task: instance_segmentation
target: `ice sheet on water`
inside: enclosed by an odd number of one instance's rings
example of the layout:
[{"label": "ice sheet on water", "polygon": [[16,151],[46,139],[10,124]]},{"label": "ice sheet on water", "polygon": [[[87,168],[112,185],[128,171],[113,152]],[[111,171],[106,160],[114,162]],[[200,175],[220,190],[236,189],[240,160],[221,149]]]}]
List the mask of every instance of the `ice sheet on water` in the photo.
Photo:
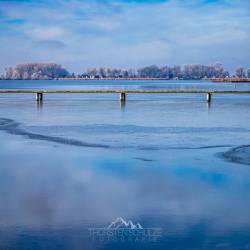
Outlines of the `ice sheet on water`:
[{"label": "ice sheet on water", "polygon": [[[11,119],[4,118],[0,118],[0,130],[1,130],[13,135],[20,135],[32,140],[39,140],[51,142],[56,143],[69,145],[81,147],[88,147],[103,148],[124,149],[135,148],[141,150],[156,150],[179,149],[181,150],[186,149],[207,149],[225,147],[231,147],[232,145],[223,144],[219,145],[194,145],[196,146],[191,145],[187,146],[183,144],[178,146],[163,144],[159,145],[149,144],[145,145],[137,144],[105,144],[88,142],[77,139],[65,137],[61,137],[33,132],[28,130],[21,127],[21,123],[15,121]],[[232,151],[226,152],[224,155],[225,158],[231,159],[232,162],[236,158],[242,158],[237,162],[242,162],[245,160],[242,160],[244,157],[246,149],[242,150],[239,153],[238,147],[236,151],[233,148]],[[241,157],[237,156],[229,156],[237,153],[241,155]],[[93,128],[92,133],[96,132]],[[187,132],[190,130],[186,130],[186,134]],[[132,126],[135,127],[140,127],[138,126]],[[124,126],[119,126],[123,127],[124,130]],[[162,128],[163,130],[166,128]],[[147,131],[151,131],[150,129]],[[184,128],[181,129],[185,130]],[[168,132],[168,128],[167,129]]]},{"label": "ice sheet on water", "polygon": [[238,163],[246,165],[250,165],[250,145],[243,145],[238,147],[228,150],[228,151],[221,154],[219,155],[229,161],[236,163]]}]

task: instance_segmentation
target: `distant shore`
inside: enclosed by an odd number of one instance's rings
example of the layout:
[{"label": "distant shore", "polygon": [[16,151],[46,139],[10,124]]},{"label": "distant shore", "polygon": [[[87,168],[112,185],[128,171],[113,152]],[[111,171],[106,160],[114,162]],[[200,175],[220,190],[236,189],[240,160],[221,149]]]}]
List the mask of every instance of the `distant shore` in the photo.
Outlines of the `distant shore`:
[{"label": "distant shore", "polygon": [[53,80],[115,80],[113,81],[118,80],[118,81],[121,80],[131,81],[138,80],[152,80],[150,81],[155,80],[185,80],[183,79],[177,79],[161,78],[142,78],[138,77],[134,78],[114,78],[110,77],[100,78],[83,78],[73,77],[75,78],[69,77],[65,77],[67,78],[56,78]]},{"label": "distant shore", "polygon": [[106,68],[95,68],[89,69],[80,73],[69,72],[67,69],[62,67],[62,65],[54,63],[27,63],[25,64],[19,64],[14,67],[6,68],[4,73],[0,77],[1,79],[10,80],[73,80],[71,81],[78,80],[82,81],[85,80],[119,81],[153,81],[186,80],[196,81],[197,80],[209,80],[215,82],[250,82],[250,67],[246,70],[242,67],[237,68],[234,74],[230,74],[221,64],[201,65],[203,64],[190,64],[182,66],[175,65],[171,67],[166,65],[159,67],[155,65],[147,66],[137,69]]},{"label": "distant shore", "polygon": [[169,81],[174,80],[179,81],[183,80],[198,81],[202,80],[206,81],[219,82],[250,82],[250,78],[239,78],[235,77],[221,78],[211,78],[193,79],[178,79],[160,78],[138,78],[140,77],[134,78],[72,78],[68,77],[66,78],[56,78],[53,80],[102,80],[110,80],[117,81],[121,80],[132,81],[137,80],[144,81],[148,81],[157,80],[164,81],[162,80]]},{"label": "distant shore", "polygon": [[241,78],[233,77],[229,77],[227,78],[208,78],[205,80],[209,80],[215,82],[250,82],[250,78]]},{"label": "distant shore", "polygon": [[185,80],[192,81],[203,81],[222,82],[232,82],[230,83],[250,82],[250,78],[226,77],[228,78],[212,78],[192,79],[184,79],[170,78],[172,79],[166,78],[142,78],[138,77],[134,78],[113,78],[109,77],[103,78],[95,78],[67,77],[62,77],[64,78],[60,78],[40,79],[8,79],[0,78],[0,80],[9,80],[32,81],[42,81],[46,80],[51,81],[55,80],[66,81],[181,81]]}]

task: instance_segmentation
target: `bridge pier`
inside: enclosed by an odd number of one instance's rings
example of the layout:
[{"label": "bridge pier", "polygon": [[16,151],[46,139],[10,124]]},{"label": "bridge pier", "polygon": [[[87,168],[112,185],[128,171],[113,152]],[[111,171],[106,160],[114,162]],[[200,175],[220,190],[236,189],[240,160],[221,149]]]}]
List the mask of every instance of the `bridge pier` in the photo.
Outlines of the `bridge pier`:
[{"label": "bridge pier", "polygon": [[36,95],[36,101],[38,102],[42,102],[43,100],[43,93],[39,92],[37,92]]},{"label": "bridge pier", "polygon": [[207,103],[210,103],[211,102],[211,98],[212,94],[211,93],[207,93],[206,99]]},{"label": "bridge pier", "polygon": [[123,92],[121,93],[120,94],[120,102],[125,102],[126,100],[126,94],[127,93]]}]

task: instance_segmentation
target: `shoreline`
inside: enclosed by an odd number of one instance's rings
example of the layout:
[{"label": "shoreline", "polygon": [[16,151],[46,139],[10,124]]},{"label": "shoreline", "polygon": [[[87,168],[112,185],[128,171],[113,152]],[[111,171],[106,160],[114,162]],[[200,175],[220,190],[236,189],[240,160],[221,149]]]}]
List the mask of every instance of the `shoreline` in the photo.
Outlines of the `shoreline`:
[{"label": "shoreline", "polygon": [[214,82],[250,82],[250,78],[240,78],[234,77],[231,77],[227,78],[212,78],[202,79],[204,80],[208,80]]},{"label": "shoreline", "polygon": [[207,81],[216,82],[235,83],[241,83],[250,82],[250,78],[234,78],[236,77],[230,78],[213,78],[193,79],[178,79],[158,78],[72,78],[68,77],[67,78],[63,78],[43,79],[0,79],[1,82],[1,80],[12,81],[177,81],[175,82],[184,81]]}]

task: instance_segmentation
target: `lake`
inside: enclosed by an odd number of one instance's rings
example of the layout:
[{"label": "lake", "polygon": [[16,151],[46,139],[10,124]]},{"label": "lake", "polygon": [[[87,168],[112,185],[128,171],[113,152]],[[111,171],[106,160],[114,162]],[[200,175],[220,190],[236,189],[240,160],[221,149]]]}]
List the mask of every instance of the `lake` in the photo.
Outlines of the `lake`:
[{"label": "lake", "polygon": [[[124,105],[120,104],[118,94],[45,94],[43,104],[36,103],[34,94],[0,94],[0,249],[87,249],[224,249],[250,249],[250,102],[250,95],[213,95],[211,105],[206,103],[204,94],[129,94]],[[214,83],[206,81],[103,81],[0,81],[0,89],[158,89],[250,90],[250,83]]]}]

